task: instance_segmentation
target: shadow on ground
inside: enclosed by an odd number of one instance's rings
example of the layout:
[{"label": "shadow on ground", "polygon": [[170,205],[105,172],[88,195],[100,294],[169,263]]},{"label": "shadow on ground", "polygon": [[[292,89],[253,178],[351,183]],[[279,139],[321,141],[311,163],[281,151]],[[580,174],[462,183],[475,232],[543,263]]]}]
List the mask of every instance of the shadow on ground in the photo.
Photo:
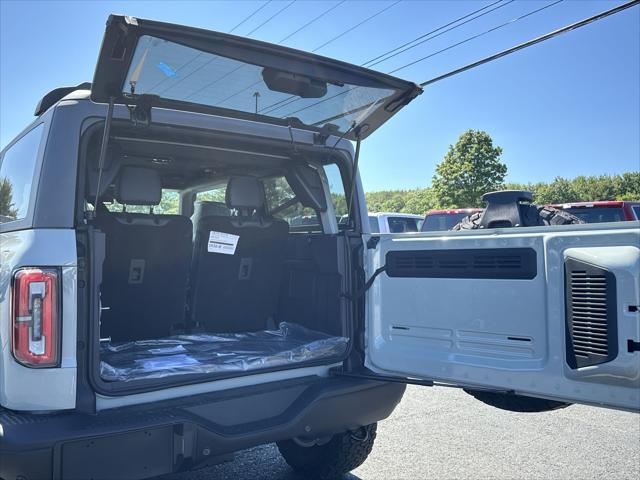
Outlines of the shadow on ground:
[{"label": "shadow on ground", "polygon": [[[161,480],[206,480],[223,479],[246,480],[304,480],[301,476],[295,474],[280,455],[277,448],[274,444],[269,444],[236,453],[234,460],[200,470],[161,477]],[[344,476],[342,480],[361,480],[357,475],[349,474]]]}]

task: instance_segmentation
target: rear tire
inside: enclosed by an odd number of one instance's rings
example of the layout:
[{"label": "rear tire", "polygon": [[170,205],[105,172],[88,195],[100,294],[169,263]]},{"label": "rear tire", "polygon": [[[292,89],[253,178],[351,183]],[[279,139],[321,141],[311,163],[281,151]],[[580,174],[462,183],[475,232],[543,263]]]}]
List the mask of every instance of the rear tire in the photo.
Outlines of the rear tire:
[{"label": "rear tire", "polygon": [[483,212],[476,212],[469,216],[464,217],[460,222],[452,227],[451,230],[456,231],[460,230],[464,230],[479,229],[480,227],[480,222]]},{"label": "rear tire", "polygon": [[362,464],[366,459],[372,450],[376,434],[377,424],[375,423],[361,428],[356,431],[333,435],[327,443],[311,446],[303,446],[294,440],[287,440],[276,443],[281,454],[294,471],[303,477],[321,480],[339,479],[344,475]]},{"label": "rear tire", "polygon": [[[526,212],[524,226],[541,226],[545,225],[550,226],[557,225],[580,224],[584,223],[582,220],[566,211],[546,206],[532,206]],[[483,212],[477,212],[462,219],[459,223],[454,226],[451,230],[468,230],[481,228],[480,223],[482,218]]]},{"label": "rear tire", "polygon": [[543,222],[544,225],[557,225],[580,224],[584,223],[584,221],[568,212],[564,210],[558,209],[551,207],[544,206],[542,207],[538,207],[538,213]]}]

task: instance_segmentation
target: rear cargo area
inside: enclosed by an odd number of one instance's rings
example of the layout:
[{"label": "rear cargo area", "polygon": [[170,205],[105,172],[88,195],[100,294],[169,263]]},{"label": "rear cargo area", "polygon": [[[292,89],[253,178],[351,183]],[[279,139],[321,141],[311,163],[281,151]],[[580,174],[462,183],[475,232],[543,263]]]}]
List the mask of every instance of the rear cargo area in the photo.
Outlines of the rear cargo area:
[{"label": "rear cargo area", "polygon": [[206,374],[242,372],[271,367],[287,367],[300,363],[339,356],[344,352],[348,339],[340,336],[333,336],[305,328],[299,325],[282,322],[277,330],[266,330],[253,332],[218,334],[205,333],[186,335],[179,335],[153,340],[141,340],[129,342],[108,342],[101,345],[101,378],[107,381],[130,381],[142,379],[161,378],[185,374]]},{"label": "rear cargo area", "polygon": [[322,188],[322,167],[290,162],[286,156],[260,158],[258,153],[249,156],[245,150],[231,154],[228,146],[220,156],[202,153],[202,144],[169,143],[162,140],[144,142],[121,134],[111,149],[99,186],[95,149],[88,148],[87,183],[85,203],[93,213],[89,221],[97,294],[95,339],[100,380],[106,384],[131,384],[137,381],[177,381],[200,374],[205,382],[216,377],[338,361],[345,356],[349,342],[345,318],[345,255],[344,236],[338,234],[336,218]]}]

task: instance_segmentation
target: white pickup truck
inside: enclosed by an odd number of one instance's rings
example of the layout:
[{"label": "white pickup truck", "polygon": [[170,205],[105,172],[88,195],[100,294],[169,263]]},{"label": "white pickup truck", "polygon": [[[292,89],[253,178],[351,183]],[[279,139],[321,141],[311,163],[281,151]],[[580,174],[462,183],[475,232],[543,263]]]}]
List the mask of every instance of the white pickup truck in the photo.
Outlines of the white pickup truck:
[{"label": "white pickup truck", "polygon": [[401,213],[379,212],[381,213],[369,213],[368,215],[371,233],[400,233],[419,232],[425,217],[420,215]]}]

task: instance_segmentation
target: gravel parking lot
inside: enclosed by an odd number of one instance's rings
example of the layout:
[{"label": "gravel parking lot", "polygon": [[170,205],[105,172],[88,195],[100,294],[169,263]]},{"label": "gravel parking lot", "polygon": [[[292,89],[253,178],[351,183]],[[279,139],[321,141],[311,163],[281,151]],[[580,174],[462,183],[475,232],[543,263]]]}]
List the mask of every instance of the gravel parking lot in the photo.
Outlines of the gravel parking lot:
[{"label": "gravel parking lot", "polygon": [[[537,414],[520,414],[502,411],[486,406],[460,391],[444,388],[409,387],[403,401],[390,418],[380,424],[375,448],[366,463],[353,472],[349,479],[472,479],[481,478],[504,479],[591,479],[595,478],[640,479],[640,415],[582,406],[574,406],[553,412]],[[267,445],[238,453],[234,461],[196,472],[171,476],[170,480],[253,479],[271,479],[294,480],[299,478],[292,473],[273,445]]]}]

